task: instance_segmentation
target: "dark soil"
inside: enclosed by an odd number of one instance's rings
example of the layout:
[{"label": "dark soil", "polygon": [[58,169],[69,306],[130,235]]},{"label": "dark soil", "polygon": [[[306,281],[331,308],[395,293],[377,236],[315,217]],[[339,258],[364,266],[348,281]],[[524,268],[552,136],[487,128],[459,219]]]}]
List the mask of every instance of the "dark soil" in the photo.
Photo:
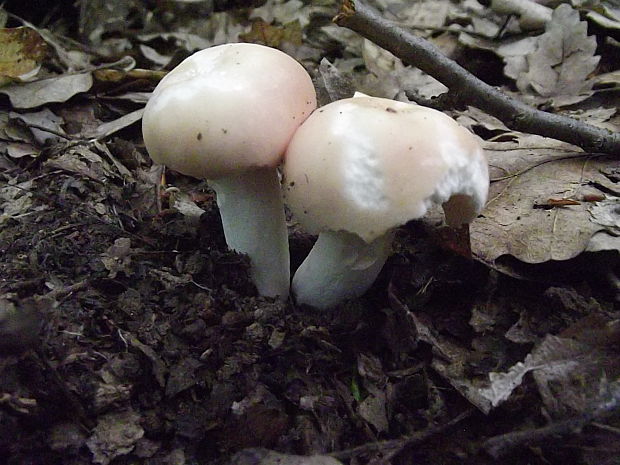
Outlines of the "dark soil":
[{"label": "dark soil", "polygon": [[[438,332],[464,346],[474,345],[476,336],[468,323],[473,307],[492,299],[503,307],[476,358],[463,367],[470,377],[507,368],[524,357],[532,345],[508,344],[497,335],[517,321],[522,310],[540,318],[540,334],[559,331],[587,311],[561,302],[550,312],[554,298],[543,285],[533,285],[497,276],[481,265],[440,249],[421,224],[413,224],[400,231],[396,251],[367,296],[326,313],[256,297],[244,258],[226,250],[215,205],[207,190],[194,191],[205,211],[198,227],[188,224],[180,213],[168,210],[149,216],[132,208],[133,186],[101,185],[83,179],[75,189],[76,178],[38,166],[16,167],[3,175],[21,180],[35,179],[35,205],[45,208],[19,221],[9,220],[0,231],[3,305],[17,309],[4,318],[0,386],[0,461],[7,464],[92,464],[92,450],[100,451],[95,463],[120,455],[113,463],[224,463],[227,457],[243,448],[262,447],[299,454],[339,451],[380,440],[412,435],[466,413],[458,424],[413,447],[403,447],[393,463],[493,463],[478,447],[484,439],[517,429],[547,424],[538,399],[528,381],[514,400],[487,416],[476,410],[431,368],[432,346],[420,341],[408,312],[428,315]],[[559,438],[531,447],[522,447],[504,463],[557,463],[573,457],[576,438]],[[140,436],[129,456],[121,453],[125,438],[116,438],[114,428],[102,447],[86,446],[95,426],[123,421],[123,432]],[[117,221],[106,221],[92,208],[91,199],[98,191],[115,198]],[[113,271],[104,267],[103,257],[125,237],[130,245]],[[303,256],[312,241],[297,232],[290,237],[293,256]],[[378,399],[374,412],[360,414],[360,405],[370,397]],[[41,339],[31,337],[42,322]],[[373,451],[359,454],[361,458],[375,456]],[[491,344],[503,346],[494,355]]]}]

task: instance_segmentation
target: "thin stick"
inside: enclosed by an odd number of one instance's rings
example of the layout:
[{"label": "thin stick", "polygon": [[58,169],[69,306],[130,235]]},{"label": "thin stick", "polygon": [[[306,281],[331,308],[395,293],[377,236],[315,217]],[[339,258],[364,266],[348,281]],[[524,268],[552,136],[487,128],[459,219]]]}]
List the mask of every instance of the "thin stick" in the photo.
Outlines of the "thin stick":
[{"label": "thin stick", "polygon": [[431,426],[426,429],[405,437],[397,439],[373,442],[369,443],[350,449],[333,452],[328,455],[338,459],[347,459],[353,457],[367,455],[371,453],[379,452],[393,456],[408,447],[420,444],[426,441],[437,434],[442,433],[469,417],[474,413],[475,409],[467,409],[454,418],[442,424]]},{"label": "thin stick", "polygon": [[616,133],[581,122],[569,117],[540,111],[512,98],[477,78],[452,60],[443,55],[440,50],[424,39],[416,36],[404,28],[384,18],[373,8],[358,0],[344,0],[339,13],[334,19],[334,23],[352,30],[392,53],[404,62],[417,67],[438,80],[448,87],[453,101],[476,107],[498,118],[510,128],[515,130],[553,138],[574,144],[589,152],[620,155],[620,132]]}]

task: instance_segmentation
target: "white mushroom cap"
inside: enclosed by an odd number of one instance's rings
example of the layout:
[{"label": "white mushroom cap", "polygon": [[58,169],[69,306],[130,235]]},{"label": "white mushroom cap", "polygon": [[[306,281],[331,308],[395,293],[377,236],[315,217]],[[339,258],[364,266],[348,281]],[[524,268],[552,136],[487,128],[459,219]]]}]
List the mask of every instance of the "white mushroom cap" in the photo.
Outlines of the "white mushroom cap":
[{"label": "white mushroom cap", "polygon": [[208,179],[216,194],[226,241],[230,248],[249,256],[251,264],[251,276],[260,294],[286,299],[289,293],[290,277],[288,238],[279,180],[276,169],[294,132],[316,106],[316,94],[310,77],[300,64],[284,53],[268,47],[252,44],[227,44],[200,51],[183,61],[160,82],[147,104],[143,117],[143,134],[147,150],[154,161],[187,175]]},{"label": "white mushroom cap", "polygon": [[355,234],[369,243],[392,229],[409,221],[423,216],[432,204],[449,202],[444,207],[448,224],[455,226],[472,221],[481,210],[486,200],[489,183],[487,161],[475,136],[443,113],[425,107],[379,98],[361,96],[333,102],[314,112],[295,133],[285,155],[284,172],[286,201],[303,227],[310,233],[318,234],[323,231],[344,231]]},{"label": "white mushroom cap", "polygon": [[161,81],[147,104],[143,118],[143,135],[148,152],[154,161],[187,175],[211,179],[234,175],[250,169],[277,166],[294,132],[316,106],[316,94],[310,77],[298,62],[279,50],[255,44],[238,43],[222,45],[199,51],[182,62]]}]

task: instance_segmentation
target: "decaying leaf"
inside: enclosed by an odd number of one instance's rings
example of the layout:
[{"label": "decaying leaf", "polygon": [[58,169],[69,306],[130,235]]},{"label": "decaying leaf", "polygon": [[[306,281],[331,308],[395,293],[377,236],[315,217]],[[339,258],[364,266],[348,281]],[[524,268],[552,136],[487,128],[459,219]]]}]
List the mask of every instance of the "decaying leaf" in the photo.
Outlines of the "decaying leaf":
[{"label": "decaying leaf", "polygon": [[45,42],[39,34],[33,29],[26,27],[19,27],[17,28],[10,28],[0,29],[0,86],[15,81],[24,81],[35,76],[40,69],[43,60],[47,52],[47,47]]},{"label": "decaying leaf", "polygon": [[492,403],[482,391],[483,386],[466,373],[467,362],[471,357],[470,351],[456,344],[448,338],[438,334],[427,315],[410,313],[408,313],[414,325],[420,340],[425,342],[432,346],[434,352],[439,355],[432,360],[432,367],[437,373],[444,378],[462,395],[479,410],[485,413],[491,412]]},{"label": "decaying leaf", "polygon": [[388,98],[395,98],[405,90],[414,89],[417,94],[425,98],[430,98],[438,95],[448,90],[445,86],[429,75],[414,67],[404,65],[402,61],[389,52],[379,47],[368,40],[364,40],[362,48],[362,56],[366,67],[370,72],[358,84],[359,90],[370,95]]},{"label": "decaying leaf", "polygon": [[249,19],[262,19],[265,23],[270,24],[276,22],[280,24],[286,24],[297,20],[303,29],[310,23],[310,15],[316,7],[315,5],[304,6],[304,2],[297,0],[291,0],[284,2],[280,0],[268,0],[265,4],[260,7],[252,9]]},{"label": "decaying leaf", "polygon": [[550,21],[552,16],[551,9],[533,0],[492,0],[491,4],[491,8],[499,14],[508,15],[517,15],[520,27],[524,30],[535,30],[544,28],[546,24]]},{"label": "decaying leaf", "polygon": [[591,93],[593,81],[587,78],[595,69],[601,57],[594,55],[597,46],[595,36],[587,36],[587,23],[579,19],[579,13],[566,4],[562,4],[554,10],[552,20],[546,25],[546,32],[537,39],[536,50],[527,56],[527,70],[521,73],[517,80],[517,86],[522,92],[542,97],[551,100],[555,106],[562,106],[578,102],[588,97]]},{"label": "decaying leaf", "polygon": [[379,432],[386,432],[389,428],[389,424],[386,407],[386,398],[384,392],[376,392],[378,393],[368,395],[358,406],[358,412],[361,417],[375,428]]},{"label": "decaying leaf", "polygon": [[130,171],[113,156],[107,146],[98,142],[87,143],[73,145],[63,151],[61,155],[53,157],[46,161],[44,165],[78,174],[103,183],[112,178],[129,180],[134,179]]},{"label": "decaying leaf", "polygon": [[491,264],[500,256],[508,254],[525,263],[540,263],[552,260],[565,260],[575,257],[588,248],[590,241],[595,234],[601,233],[609,236],[609,242],[611,249],[620,250],[620,238],[612,227],[593,221],[592,210],[597,208],[597,202],[590,202],[585,198],[599,198],[607,192],[619,192],[618,186],[604,173],[618,163],[614,157],[596,156],[571,152],[570,146],[536,136],[521,136],[517,148],[513,142],[486,143],[493,180],[487,205],[480,218],[471,225],[472,251],[480,260]]},{"label": "decaying leaf", "polygon": [[283,43],[289,43],[298,46],[302,44],[302,32],[300,23],[296,20],[281,26],[272,25],[267,23],[261,19],[257,19],[252,23],[252,27],[250,31],[239,36],[243,40],[249,42],[263,44],[272,47],[281,47]]},{"label": "decaying leaf", "polygon": [[589,2],[582,6],[590,10],[587,14],[587,18],[595,22],[605,28],[618,30],[620,27],[620,4],[617,2],[610,1],[608,2],[596,2],[592,4]]},{"label": "decaying leaf", "polygon": [[64,102],[79,93],[88,91],[92,87],[93,79],[91,73],[83,73],[81,74],[69,74],[27,83],[19,84],[14,84],[0,88],[0,92],[8,95],[12,105],[15,108],[34,108],[48,103],[57,102]]},{"label": "decaying leaf", "polygon": [[308,456],[303,456],[284,454],[265,449],[245,449],[234,455],[230,460],[229,465],[342,465],[342,463],[334,458],[327,456],[320,455]]},{"label": "decaying leaf", "polygon": [[33,201],[33,194],[30,192],[33,186],[33,181],[27,181],[19,183],[15,181],[9,182],[6,186],[0,187],[0,225],[10,218],[18,218],[25,215],[34,210],[32,207]]},{"label": "decaying leaf", "polygon": [[[80,9],[79,28],[80,34],[92,44],[100,44],[103,33],[117,32],[125,30],[127,24],[126,22],[131,9],[136,7],[140,4],[134,1],[120,0],[84,0],[80,2]],[[105,10],[105,14],[101,13]]]},{"label": "decaying leaf", "polygon": [[178,212],[182,214],[186,221],[191,225],[195,226],[199,225],[200,217],[206,212],[196,204],[187,193],[181,191],[175,188],[169,190],[170,197],[169,202],[171,207],[176,209]]},{"label": "decaying leaf", "polygon": [[198,383],[200,379],[196,376],[196,372],[201,365],[200,361],[191,357],[186,357],[174,365],[170,368],[170,374],[167,381],[165,392],[167,397],[172,397]]},{"label": "decaying leaf", "polygon": [[125,115],[115,120],[103,123],[95,130],[84,133],[83,136],[88,139],[101,139],[109,136],[112,134],[133,124],[141,119],[145,109],[139,109]]},{"label": "decaying leaf", "polygon": [[350,74],[346,74],[342,72],[325,58],[323,58],[319,66],[318,75],[315,81],[315,86],[317,90],[317,98],[321,106],[340,99],[352,97],[355,92],[355,88],[353,85]]},{"label": "decaying leaf", "polygon": [[434,28],[443,26],[451,9],[454,11],[455,5],[448,0],[423,0],[412,2],[405,2],[390,0],[380,0],[376,2],[385,12],[386,16],[393,18],[405,24],[421,27],[426,26],[430,28]]},{"label": "decaying leaf", "polygon": [[160,39],[161,40],[173,42],[177,47],[181,47],[190,52],[207,48],[213,44],[209,41],[195,34],[183,32],[168,32],[166,33],[156,33],[142,34],[137,37],[140,40],[148,42]]},{"label": "decaying leaf", "polygon": [[620,359],[617,352],[617,344],[620,339],[620,327],[617,320],[612,320],[597,313],[581,319],[559,336],[549,335],[527,356],[523,362],[519,362],[504,373],[490,373],[490,386],[482,390],[483,395],[495,406],[505,401],[516,387],[520,385],[525,374],[532,372],[542,398],[548,412],[557,417],[588,412],[599,397],[604,401],[604,384],[607,379],[615,379],[620,373]]},{"label": "decaying leaf", "polygon": [[131,242],[129,238],[120,238],[115,240],[114,244],[107,249],[106,252],[101,255],[101,259],[104,265],[109,272],[109,277],[114,279],[120,271],[128,275],[131,273],[129,267],[131,263]]},{"label": "decaying leaf", "polygon": [[[492,133],[496,142],[485,142],[485,152],[489,160],[491,183],[488,202],[481,216],[470,227],[473,255],[494,267],[498,258],[504,255],[510,255],[525,263],[539,263],[555,260],[559,261],[573,258],[585,251],[620,250],[620,240],[617,226],[620,216],[614,209],[620,195],[620,187],[614,174],[618,161],[612,157],[583,154],[574,146],[547,138],[510,131],[502,122],[474,108],[470,108],[457,117],[459,122],[472,130],[482,130]],[[616,110],[599,109],[579,113],[580,118],[602,122]]]},{"label": "decaying leaf", "polygon": [[[48,108],[44,108],[43,110],[37,112],[21,113],[11,112],[9,117],[20,120],[28,126],[33,125],[37,127],[30,127],[35,140],[37,143],[42,145],[48,142],[60,140],[60,138],[57,134],[64,134],[64,130],[62,128],[63,118],[55,114]],[[41,128],[45,128],[51,131],[49,133]]]},{"label": "decaying leaf", "polygon": [[86,441],[86,444],[93,455],[93,461],[98,464],[106,465],[117,457],[125,455],[133,450],[137,442],[144,434],[144,430],[140,425],[141,416],[132,410],[128,410],[124,412],[112,413],[100,416],[96,427],[93,432],[92,436]]}]

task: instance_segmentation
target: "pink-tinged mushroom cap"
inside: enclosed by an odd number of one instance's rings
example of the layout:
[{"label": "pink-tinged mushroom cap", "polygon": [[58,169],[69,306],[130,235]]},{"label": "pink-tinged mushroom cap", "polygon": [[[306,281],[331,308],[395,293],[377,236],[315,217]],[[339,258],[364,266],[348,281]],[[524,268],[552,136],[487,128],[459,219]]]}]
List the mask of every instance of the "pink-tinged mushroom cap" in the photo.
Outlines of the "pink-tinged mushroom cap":
[{"label": "pink-tinged mushroom cap", "polygon": [[316,107],[316,97],[311,78],[298,62],[279,50],[254,44],[226,44],[199,51],[182,62],[161,81],[147,104],[143,118],[143,135],[148,152],[154,161],[191,176],[212,179],[238,174],[251,169],[273,167],[278,165],[289,141],[297,128]]},{"label": "pink-tinged mushroom cap", "polygon": [[472,221],[481,210],[486,200],[489,180],[486,159],[476,137],[443,113],[425,107],[378,98],[364,96],[337,101],[315,111],[296,132],[286,152],[284,170],[286,200],[300,222],[308,232],[317,234],[323,231],[346,231],[370,242],[397,226],[423,216],[432,204],[443,203],[448,224],[455,226]]}]

